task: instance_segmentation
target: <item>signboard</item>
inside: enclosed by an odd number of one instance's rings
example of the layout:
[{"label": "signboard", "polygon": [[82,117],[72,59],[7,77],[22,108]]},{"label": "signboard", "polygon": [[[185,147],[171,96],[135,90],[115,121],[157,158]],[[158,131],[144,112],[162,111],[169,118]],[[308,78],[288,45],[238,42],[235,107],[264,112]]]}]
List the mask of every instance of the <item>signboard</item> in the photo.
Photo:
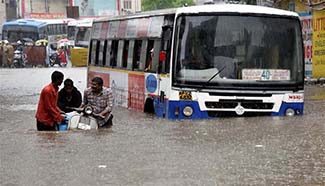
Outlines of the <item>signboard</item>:
[{"label": "signboard", "polygon": [[137,29],[138,21],[137,19],[130,19],[132,20],[128,20],[127,26],[126,33],[125,37],[133,38],[135,37],[137,33]]},{"label": "signboard", "polygon": [[161,37],[162,30],[162,26],[164,21],[164,17],[162,16],[158,16],[160,17],[152,17],[148,18],[134,19],[119,21],[114,21],[110,22],[108,27],[107,38],[125,38],[146,37]]},{"label": "signboard", "polygon": [[158,17],[152,17],[150,23],[148,34],[149,37],[161,37],[162,27],[164,20],[164,16],[160,16]]},{"label": "signboard", "polygon": [[109,26],[108,22],[103,22],[102,24],[100,38],[102,39],[106,39],[107,34],[108,30],[108,26]]},{"label": "signboard", "polygon": [[140,25],[142,26],[138,27],[137,36],[139,37],[143,37],[147,36],[148,32],[148,28],[150,19],[148,18],[143,18],[138,21],[142,24]]},{"label": "signboard", "polygon": [[302,27],[302,33],[304,46],[304,50],[305,70],[305,75],[311,77],[312,75],[312,32],[313,34],[312,25],[312,16],[308,14],[300,14],[299,13]]},{"label": "signboard", "polygon": [[312,73],[315,78],[325,77],[325,10],[319,10],[321,11],[314,10],[313,13],[313,34],[312,38],[313,46],[313,56]]},{"label": "signboard", "polygon": [[129,108],[131,108],[139,110],[143,110],[144,106],[144,94],[145,90],[144,81],[145,83],[144,75],[133,74],[129,74],[128,81],[128,86],[129,104]]},{"label": "signboard", "polygon": [[245,80],[260,80],[264,81],[285,80],[290,80],[290,72],[289,70],[281,69],[243,69],[242,72],[242,79]]},{"label": "signboard", "polygon": [[66,18],[66,15],[62,13],[30,13],[29,17],[31,18],[40,19],[61,19]]},{"label": "signboard", "polygon": [[118,33],[119,23],[119,21],[113,21],[115,22],[110,22],[109,25],[107,36],[107,38],[113,38],[117,37]]},{"label": "signboard", "polygon": [[93,16],[115,16],[118,14],[117,7],[117,1],[115,0],[74,0],[74,5],[79,7],[79,12],[80,16],[86,17]]},{"label": "signboard", "polygon": [[88,48],[72,48],[71,50],[70,48],[71,54],[71,60],[72,66],[80,67],[81,66],[87,66],[88,58]]},{"label": "signboard", "polygon": [[102,23],[94,23],[93,26],[92,34],[92,38],[99,39],[100,37],[101,31]]},{"label": "signboard", "polygon": [[120,21],[120,22],[118,30],[118,37],[122,38],[125,37],[126,30],[127,26],[127,22],[125,19],[124,21]]}]

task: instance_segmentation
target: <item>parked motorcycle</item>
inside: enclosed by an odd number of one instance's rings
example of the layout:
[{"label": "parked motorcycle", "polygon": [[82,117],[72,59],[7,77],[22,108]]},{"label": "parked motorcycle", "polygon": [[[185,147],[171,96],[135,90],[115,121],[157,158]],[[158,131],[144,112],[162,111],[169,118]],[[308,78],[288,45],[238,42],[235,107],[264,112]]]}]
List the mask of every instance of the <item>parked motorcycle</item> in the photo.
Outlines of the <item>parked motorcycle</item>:
[{"label": "parked motorcycle", "polygon": [[96,118],[96,117],[100,117],[99,115],[94,113],[93,110],[93,108],[89,105],[88,105],[83,108],[84,109],[80,108],[68,107],[73,110],[75,111],[68,113],[66,113],[65,117],[68,118],[66,122],[60,124],[58,129],[61,130],[69,130],[78,129],[85,130],[98,129],[98,124]]},{"label": "parked motorcycle", "polygon": [[25,67],[27,63],[27,56],[23,51],[19,50],[15,50],[14,53],[13,64],[15,68]]}]

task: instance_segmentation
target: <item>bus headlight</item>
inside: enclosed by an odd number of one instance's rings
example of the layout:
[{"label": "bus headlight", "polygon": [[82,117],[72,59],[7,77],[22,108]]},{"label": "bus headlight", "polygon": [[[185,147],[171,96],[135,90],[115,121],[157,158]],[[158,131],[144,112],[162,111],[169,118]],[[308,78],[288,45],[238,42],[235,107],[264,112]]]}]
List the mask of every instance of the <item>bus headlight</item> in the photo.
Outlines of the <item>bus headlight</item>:
[{"label": "bus headlight", "polygon": [[185,106],[187,107],[184,107],[183,112],[184,115],[188,117],[192,116],[193,112],[193,111],[192,107],[189,106]]},{"label": "bus headlight", "polygon": [[295,113],[294,109],[290,108],[288,108],[287,110],[286,108],[285,115],[288,116],[294,116],[295,114]]}]

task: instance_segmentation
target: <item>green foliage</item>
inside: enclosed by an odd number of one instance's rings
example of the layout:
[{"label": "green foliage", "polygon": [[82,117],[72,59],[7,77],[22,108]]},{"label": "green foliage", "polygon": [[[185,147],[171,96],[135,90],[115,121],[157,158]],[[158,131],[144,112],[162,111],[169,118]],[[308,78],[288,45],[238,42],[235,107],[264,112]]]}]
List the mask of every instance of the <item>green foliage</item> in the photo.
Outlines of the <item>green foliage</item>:
[{"label": "green foliage", "polygon": [[193,0],[142,0],[142,11],[146,11],[153,10],[161,9],[172,8],[181,7],[186,4],[189,5],[194,5],[194,4]]}]

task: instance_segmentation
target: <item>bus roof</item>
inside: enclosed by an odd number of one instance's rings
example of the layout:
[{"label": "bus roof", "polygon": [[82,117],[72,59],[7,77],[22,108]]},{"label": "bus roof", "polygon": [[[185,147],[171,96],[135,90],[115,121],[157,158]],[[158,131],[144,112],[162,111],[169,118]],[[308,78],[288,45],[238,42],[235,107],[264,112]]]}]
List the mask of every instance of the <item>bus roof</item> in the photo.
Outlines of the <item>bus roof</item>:
[{"label": "bus roof", "polygon": [[21,26],[25,26],[40,27],[49,24],[54,24],[69,23],[67,22],[71,21],[75,19],[66,18],[68,19],[20,19],[12,21],[6,22],[2,25],[5,27],[6,26],[17,26],[17,25]]},{"label": "bus roof", "polygon": [[46,22],[44,23],[49,24],[63,24],[61,23],[65,24],[68,24],[70,22],[75,20],[76,19],[68,18],[65,18],[61,19],[34,19],[34,20]]},{"label": "bus roof", "polygon": [[177,9],[177,14],[185,13],[192,13],[209,12],[213,12],[232,13],[246,13],[259,14],[280,15],[291,16],[298,17],[298,14],[294,12],[273,8],[261,6],[252,5],[234,4],[217,4],[213,5],[204,5],[196,6],[184,7]]},{"label": "bus roof", "polygon": [[30,19],[17,19],[19,20],[9,21],[4,23],[3,26],[3,27],[8,26],[18,26],[16,25],[22,26],[26,26],[39,27],[47,24],[46,23],[46,22],[40,20]]},{"label": "bus roof", "polygon": [[96,18],[82,18],[84,19],[74,20],[69,22],[68,25],[69,26],[84,27],[91,27],[94,19]]},{"label": "bus roof", "polygon": [[143,17],[149,17],[163,15],[174,14],[176,13],[176,9],[172,8],[174,9],[167,9],[157,10],[141,12],[133,14],[127,15],[123,15],[111,17],[99,18],[95,19],[94,22],[98,22],[109,21],[116,20],[131,19]]},{"label": "bus roof", "polygon": [[207,5],[203,5],[184,7],[179,8],[167,9],[148,11],[136,13],[135,14],[116,16],[112,17],[100,18],[95,19],[94,22],[112,21],[115,20],[131,19],[143,17],[159,16],[160,15],[190,13],[210,12],[231,13],[246,13],[259,14],[278,15],[291,16],[298,17],[298,14],[294,12],[273,8],[253,5],[233,4],[212,4]]}]

